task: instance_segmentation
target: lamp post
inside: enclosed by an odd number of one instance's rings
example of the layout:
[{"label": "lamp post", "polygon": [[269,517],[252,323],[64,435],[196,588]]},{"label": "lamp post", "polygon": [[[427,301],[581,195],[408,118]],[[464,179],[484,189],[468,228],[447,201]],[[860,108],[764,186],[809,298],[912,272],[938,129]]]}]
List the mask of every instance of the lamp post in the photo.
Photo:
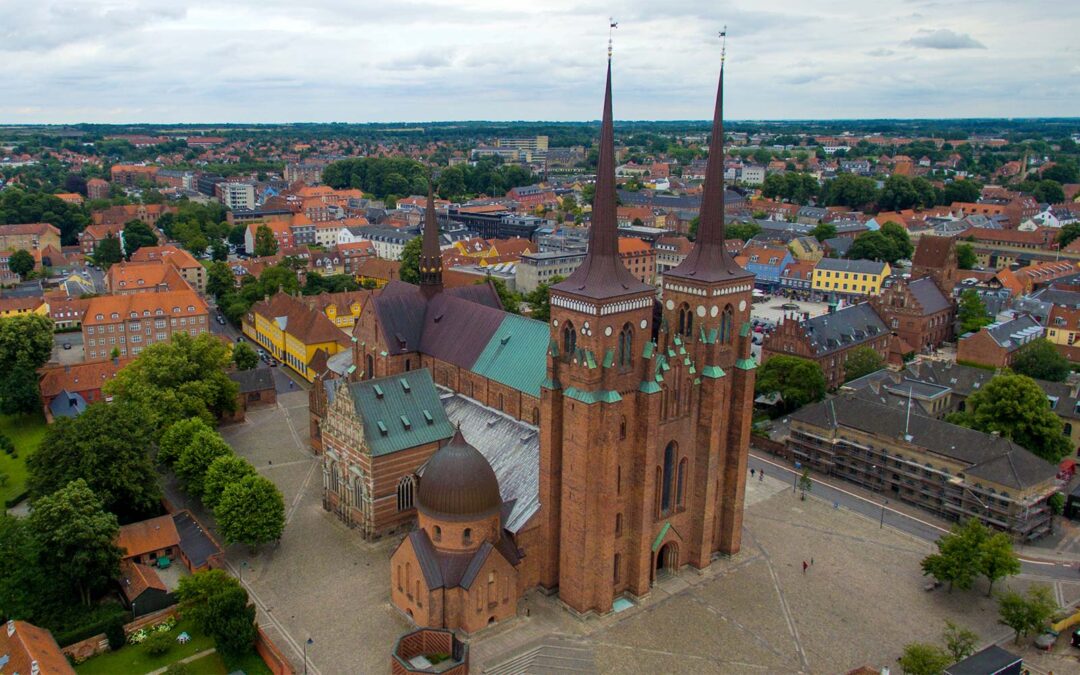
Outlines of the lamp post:
[{"label": "lamp post", "polygon": [[308,675],[307,650],[308,646],[313,644],[313,639],[309,637],[305,642],[303,648],[304,670],[303,669],[304,675]]},{"label": "lamp post", "polygon": [[888,504],[888,500],[884,498],[882,505],[880,522],[879,523],[879,529],[883,529],[883,523],[885,515],[886,509],[886,505]]},{"label": "lamp post", "polygon": [[239,568],[239,577],[241,584],[243,581],[243,573],[244,569],[248,566],[246,561],[241,561]]},{"label": "lamp post", "polygon": [[793,494],[796,493],[798,478],[799,477],[798,470],[801,469],[801,462],[796,461],[794,466],[795,466],[796,473],[793,477]]},{"label": "lamp post", "polygon": [[136,601],[132,600],[131,604],[132,610],[132,618],[133,622],[137,617],[136,616]]}]

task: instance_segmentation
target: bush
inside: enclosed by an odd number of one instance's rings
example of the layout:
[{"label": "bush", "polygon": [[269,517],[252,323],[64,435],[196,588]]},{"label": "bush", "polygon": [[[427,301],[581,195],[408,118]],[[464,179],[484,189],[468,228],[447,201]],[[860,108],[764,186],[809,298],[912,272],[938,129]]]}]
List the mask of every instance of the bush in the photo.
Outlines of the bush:
[{"label": "bush", "polygon": [[125,617],[118,615],[111,620],[105,631],[110,649],[115,650],[124,646],[126,642],[124,630],[124,621]]},{"label": "bush", "polygon": [[170,650],[173,645],[173,637],[166,632],[156,632],[145,640],[145,651],[152,656],[161,656]]},{"label": "bush", "polygon": [[0,434],[0,450],[3,450],[4,454],[11,455],[15,452],[15,447],[13,443],[10,438],[5,435]]},{"label": "bush", "polygon": [[[129,614],[119,603],[109,602],[90,609],[79,606],[64,608],[60,616],[50,617],[41,624],[52,631],[55,639],[62,648],[93,636],[108,632],[114,622],[119,624],[121,635],[123,623]],[[119,644],[123,645],[123,637]]]}]

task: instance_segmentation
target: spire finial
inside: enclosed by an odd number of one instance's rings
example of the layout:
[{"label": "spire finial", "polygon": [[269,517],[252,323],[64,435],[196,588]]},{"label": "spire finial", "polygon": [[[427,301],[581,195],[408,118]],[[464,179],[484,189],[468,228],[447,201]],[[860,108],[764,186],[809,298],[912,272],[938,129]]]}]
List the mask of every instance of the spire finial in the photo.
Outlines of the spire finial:
[{"label": "spire finial", "polygon": [[609,17],[609,31],[608,52],[608,56],[609,62],[611,61],[613,49],[613,31],[618,27],[618,23],[614,19],[613,17]]},{"label": "spire finial", "polygon": [[725,61],[726,57],[726,39],[727,27],[726,24],[719,33],[720,38],[722,43],[721,56],[721,60],[722,66]]}]

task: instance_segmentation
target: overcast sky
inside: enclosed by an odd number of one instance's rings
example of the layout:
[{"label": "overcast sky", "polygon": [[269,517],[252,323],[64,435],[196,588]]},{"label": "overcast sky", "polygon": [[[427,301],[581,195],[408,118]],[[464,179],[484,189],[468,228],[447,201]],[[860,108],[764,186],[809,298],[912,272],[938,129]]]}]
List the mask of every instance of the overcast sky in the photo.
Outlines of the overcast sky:
[{"label": "overcast sky", "polygon": [[719,28],[729,25],[726,116],[731,119],[1077,116],[1080,109],[1080,3],[1066,0],[670,0],[379,0],[0,0],[0,122],[217,122],[503,120],[578,120],[599,118],[609,13],[615,15],[614,110],[617,119],[704,119],[710,117],[719,63]]}]

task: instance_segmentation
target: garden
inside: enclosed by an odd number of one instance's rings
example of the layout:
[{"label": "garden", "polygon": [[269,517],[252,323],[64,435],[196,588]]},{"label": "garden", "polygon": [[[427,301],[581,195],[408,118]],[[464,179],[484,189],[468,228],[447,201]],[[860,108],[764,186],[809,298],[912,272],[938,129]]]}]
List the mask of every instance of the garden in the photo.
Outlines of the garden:
[{"label": "garden", "polygon": [[11,453],[6,446],[0,453],[0,496],[5,506],[13,506],[17,498],[24,494],[27,475],[26,460],[38,447],[45,433],[46,427],[44,417],[40,411],[30,413],[9,415],[0,415],[0,434],[11,441]]}]

